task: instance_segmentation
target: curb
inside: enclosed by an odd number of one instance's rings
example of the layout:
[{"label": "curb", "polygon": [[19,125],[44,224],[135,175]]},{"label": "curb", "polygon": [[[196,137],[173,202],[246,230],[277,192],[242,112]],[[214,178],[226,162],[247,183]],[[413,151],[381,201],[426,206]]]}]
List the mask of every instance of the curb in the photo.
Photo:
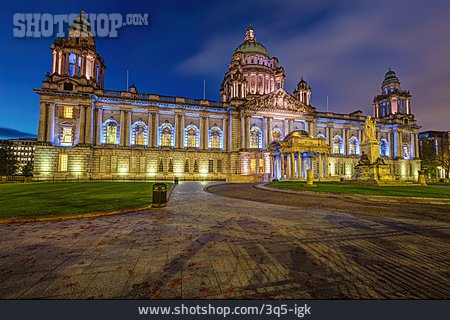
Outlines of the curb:
[{"label": "curb", "polygon": [[283,189],[271,187],[267,186],[267,182],[262,184],[255,185],[255,188],[263,190],[293,194],[321,195],[321,196],[345,198],[354,199],[361,199],[377,201],[384,202],[407,203],[435,204],[440,205],[450,205],[450,199],[442,198],[401,197],[395,196],[377,196],[373,195],[353,194],[338,193],[316,192]]},{"label": "curb", "polygon": [[153,205],[147,205],[149,206],[140,207],[132,209],[127,209],[119,210],[104,212],[93,212],[84,214],[66,215],[56,215],[44,217],[38,217],[34,216],[28,217],[15,217],[0,219],[0,224],[18,223],[39,222],[50,222],[70,220],[74,219],[95,218],[116,215],[129,213],[134,212],[144,211],[150,209]]}]

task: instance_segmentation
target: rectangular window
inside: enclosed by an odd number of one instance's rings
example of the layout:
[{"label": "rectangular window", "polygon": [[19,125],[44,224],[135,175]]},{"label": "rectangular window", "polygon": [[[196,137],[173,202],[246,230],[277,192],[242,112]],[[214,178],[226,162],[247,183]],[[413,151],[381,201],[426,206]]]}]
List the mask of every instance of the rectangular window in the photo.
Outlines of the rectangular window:
[{"label": "rectangular window", "polygon": [[217,171],[220,173],[224,172],[223,171],[222,160],[220,159],[218,160],[217,161]]},{"label": "rectangular window", "polygon": [[60,173],[61,172],[66,172],[68,169],[68,155],[66,154],[59,154],[59,159],[58,164]]},{"label": "rectangular window", "polygon": [[214,160],[210,159],[209,162],[208,171],[209,173],[213,173],[214,171]]},{"label": "rectangular window", "polygon": [[162,173],[163,171],[164,173],[164,167],[163,158],[161,158],[159,159],[158,172]]},{"label": "rectangular window", "polygon": [[62,143],[67,143],[71,144],[73,140],[72,129],[72,127],[63,127],[63,136]]},{"label": "rectangular window", "polygon": [[256,173],[256,159],[251,159],[250,164],[250,169],[251,173]]},{"label": "rectangular window", "polygon": [[185,159],[184,171],[185,173],[189,173],[190,169],[189,171],[189,159]]},{"label": "rectangular window", "polygon": [[73,117],[73,107],[69,106],[64,106],[64,110],[63,114],[64,118],[72,119]]},{"label": "rectangular window", "polygon": [[168,172],[172,172],[171,173],[173,172],[173,160],[171,159],[169,159],[168,166]]}]

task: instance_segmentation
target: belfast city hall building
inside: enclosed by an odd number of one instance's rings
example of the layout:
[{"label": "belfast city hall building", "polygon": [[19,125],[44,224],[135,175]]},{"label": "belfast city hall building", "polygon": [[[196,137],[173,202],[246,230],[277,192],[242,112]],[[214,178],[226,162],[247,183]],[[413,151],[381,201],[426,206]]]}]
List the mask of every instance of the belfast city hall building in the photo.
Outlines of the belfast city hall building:
[{"label": "belfast city hall building", "polygon": [[[95,40],[87,18],[82,12],[69,28],[67,38],[57,38],[52,45],[52,70],[46,76],[41,89],[34,89],[40,96],[40,117],[34,167],[34,180],[105,179],[159,179],[202,180],[257,181],[276,179],[301,180],[306,178],[306,170],[311,169],[315,179],[351,179],[361,154],[360,148],[366,117],[361,111],[347,114],[317,111],[311,103],[311,88],[302,77],[293,93],[285,92],[285,73],[276,57],[271,57],[265,47],[256,40],[252,26],[247,29],[244,41],[234,52],[220,88],[221,101],[203,100],[138,92],[133,84],[128,91],[114,91],[104,89],[105,63],[96,50]],[[403,90],[394,71],[389,70],[386,74],[379,93],[373,101],[376,136],[380,146],[380,154],[385,163],[390,165],[391,172],[398,180],[416,180],[420,169],[418,150],[418,127],[412,113],[409,91]]]}]

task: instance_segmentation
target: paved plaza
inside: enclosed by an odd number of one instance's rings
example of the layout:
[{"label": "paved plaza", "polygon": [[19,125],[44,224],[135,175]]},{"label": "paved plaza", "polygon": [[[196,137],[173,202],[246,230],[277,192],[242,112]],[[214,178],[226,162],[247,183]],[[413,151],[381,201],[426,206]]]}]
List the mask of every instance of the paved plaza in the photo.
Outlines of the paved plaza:
[{"label": "paved plaza", "polygon": [[176,186],[167,208],[101,218],[0,225],[0,298],[85,299],[129,298],[148,299],[199,299],[249,298],[256,299],[331,299],[335,298],[368,299],[450,299],[450,237],[449,206],[390,203],[386,204],[348,199],[332,199],[318,195],[301,196],[257,189],[251,184],[228,184],[187,182]]}]

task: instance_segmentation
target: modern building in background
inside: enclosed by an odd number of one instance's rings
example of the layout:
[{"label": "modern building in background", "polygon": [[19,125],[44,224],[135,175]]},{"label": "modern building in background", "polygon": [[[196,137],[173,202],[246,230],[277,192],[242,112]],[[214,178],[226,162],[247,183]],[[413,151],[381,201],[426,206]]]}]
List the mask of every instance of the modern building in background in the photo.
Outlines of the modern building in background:
[{"label": "modern building in background", "polygon": [[420,157],[423,162],[423,166],[429,178],[436,178],[440,179],[449,178],[450,160],[450,131],[427,131],[419,133],[419,147]]},{"label": "modern building in background", "polygon": [[18,173],[20,174],[23,166],[28,163],[34,161],[35,147],[37,139],[33,138],[19,138],[17,139],[8,139],[0,140],[0,148],[5,147],[3,146],[8,146],[11,150],[19,163]]},{"label": "modern building in background", "polygon": [[[243,42],[234,52],[220,88],[221,101],[215,101],[142,93],[132,84],[129,91],[114,91],[104,89],[105,63],[98,53],[87,17],[82,12],[69,28],[67,38],[56,39],[51,47],[53,60],[51,72],[46,75],[42,88],[34,90],[40,95],[40,115],[34,174],[37,179],[109,179],[170,179],[176,176],[182,179],[226,179],[230,181],[256,181],[262,179],[305,179],[307,169],[312,169],[315,177],[322,179],[350,179],[361,153],[360,146],[366,117],[359,111],[349,114],[318,112],[311,103],[312,89],[302,77],[292,95],[285,90],[285,73],[276,57],[271,57],[268,51],[256,38],[252,27],[248,28]],[[400,82],[394,71],[389,70],[373,103],[381,154],[397,179],[416,180],[420,166],[418,143],[418,127],[411,108],[411,94],[400,87]],[[290,137],[302,139],[301,148],[287,154],[283,152],[273,153],[279,142]]]}]

